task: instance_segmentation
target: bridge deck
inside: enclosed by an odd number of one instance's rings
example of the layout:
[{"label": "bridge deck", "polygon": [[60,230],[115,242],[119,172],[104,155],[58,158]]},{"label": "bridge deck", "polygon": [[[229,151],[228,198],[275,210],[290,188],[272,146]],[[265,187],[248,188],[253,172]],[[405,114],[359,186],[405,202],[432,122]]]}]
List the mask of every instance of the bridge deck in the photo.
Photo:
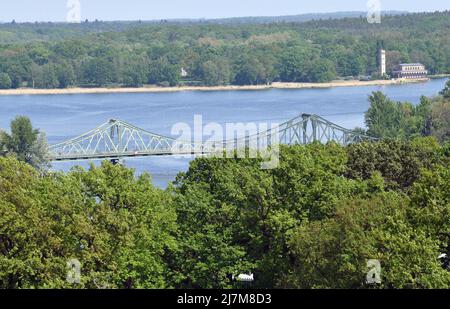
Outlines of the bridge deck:
[{"label": "bridge deck", "polygon": [[162,151],[160,152],[152,152],[144,153],[146,152],[132,153],[114,153],[92,154],[68,155],[65,156],[61,155],[62,156],[55,155],[51,157],[51,161],[71,161],[92,160],[107,159],[130,158],[156,156],[172,156],[177,155],[181,156],[192,155],[202,155],[209,154],[206,152],[194,152],[196,151],[182,152]]}]

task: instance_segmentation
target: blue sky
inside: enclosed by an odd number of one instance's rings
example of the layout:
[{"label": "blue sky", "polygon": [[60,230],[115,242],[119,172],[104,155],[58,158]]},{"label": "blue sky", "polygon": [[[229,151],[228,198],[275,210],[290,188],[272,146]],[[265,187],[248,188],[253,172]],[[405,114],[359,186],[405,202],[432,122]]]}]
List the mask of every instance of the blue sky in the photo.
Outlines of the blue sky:
[{"label": "blue sky", "polygon": [[[292,15],[305,13],[347,11],[365,11],[367,6],[367,0],[79,0],[81,4],[81,19],[118,20],[145,20],[179,18],[214,18],[244,16],[261,16]],[[0,0],[0,22],[8,22],[14,19],[19,22],[30,21],[65,21],[67,13],[66,5],[68,0]],[[430,11],[450,9],[450,2],[446,0],[380,0],[383,10],[401,10],[414,12],[419,11]]]}]

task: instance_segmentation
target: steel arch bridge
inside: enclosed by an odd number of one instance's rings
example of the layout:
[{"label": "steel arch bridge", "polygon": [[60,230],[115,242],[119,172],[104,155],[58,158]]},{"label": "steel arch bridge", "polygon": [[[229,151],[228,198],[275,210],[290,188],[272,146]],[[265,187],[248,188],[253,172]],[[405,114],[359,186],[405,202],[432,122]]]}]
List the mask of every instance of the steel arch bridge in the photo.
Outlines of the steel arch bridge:
[{"label": "steel arch bridge", "polygon": [[97,159],[116,159],[130,157],[181,155],[210,154],[218,151],[238,149],[244,147],[267,147],[277,143],[289,145],[298,144],[306,145],[315,142],[325,143],[334,141],[342,145],[346,145],[363,141],[376,139],[342,127],[316,115],[303,114],[278,126],[256,134],[233,140],[198,143],[187,141],[182,141],[150,132],[120,120],[112,119],[90,131],[71,139],[49,147],[49,160],[54,161],[67,161]]}]

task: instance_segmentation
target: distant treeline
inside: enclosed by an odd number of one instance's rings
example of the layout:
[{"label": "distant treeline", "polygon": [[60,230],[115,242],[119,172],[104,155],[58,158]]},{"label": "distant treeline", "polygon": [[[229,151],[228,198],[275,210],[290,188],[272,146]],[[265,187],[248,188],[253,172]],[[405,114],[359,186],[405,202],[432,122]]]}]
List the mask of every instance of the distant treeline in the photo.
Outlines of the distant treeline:
[{"label": "distant treeline", "polygon": [[377,51],[381,46],[387,50],[389,72],[398,62],[421,62],[426,65],[431,74],[450,72],[450,11],[382,17],[382,24],[369,24],[364,17],[321,20],[298,23],[281,22],[268,24],[249,23],[241,24],[187,23],[103,22],[87,22],[75,25],[44,23],[27,24],[9,23],[0,25],[0,88],[15,88],[24,87],[47,88],[122,86],[138,87],[148,83],[169,86],[188,84],[213,86],[233,84],[238,85],[267,84],[274,81],[291,82],[325,82],[341,77],[377,75]]}]

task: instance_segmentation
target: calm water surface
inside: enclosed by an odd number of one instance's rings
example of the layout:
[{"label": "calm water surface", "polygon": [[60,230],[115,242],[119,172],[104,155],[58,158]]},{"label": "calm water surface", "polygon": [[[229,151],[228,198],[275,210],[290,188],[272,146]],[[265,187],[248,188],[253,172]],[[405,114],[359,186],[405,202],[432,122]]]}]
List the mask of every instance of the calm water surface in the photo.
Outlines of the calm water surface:
[{"label": "calm water surface", "polygon": [[[341,87],[325,89],[309,89],[241,91],[225,91],[209,92],[197,91],[166,93],[104,94],[93,94],[18,96],[0,96],[0,128],[8,128],[10,120],[17,115],[27,115],[32,119],[33,125],[46,132],[50,144],[62,141],[85,132],[112,118],[120,119],[152,132],[169,136],[173,125],[180,122],[192,124],[195,114],[203,115],[203,123],[216,122],[221,124],[239,122],[282,122],[304,113],[318,114],[346,128],[364,127],[364,112],[369,108],[368,97],[373,91],[382,91],[394,100],[418,103],[421,95],[429,96],[436,95],[444,86],[447,79],[436,79],[425,83],[385,86],[353,87]],[[190,159],[174,157],[150,157],[124,160],[126,165],[134,168],[139,172],[147,171],[153,176],[154,184],[164,188],[169,181],[173,180],[177,173],[187,169]],[[88,162],[78,162],[74,163],[55,163],[52,167],[56,170],[67,170],[76,165],[88,166]]]}]

